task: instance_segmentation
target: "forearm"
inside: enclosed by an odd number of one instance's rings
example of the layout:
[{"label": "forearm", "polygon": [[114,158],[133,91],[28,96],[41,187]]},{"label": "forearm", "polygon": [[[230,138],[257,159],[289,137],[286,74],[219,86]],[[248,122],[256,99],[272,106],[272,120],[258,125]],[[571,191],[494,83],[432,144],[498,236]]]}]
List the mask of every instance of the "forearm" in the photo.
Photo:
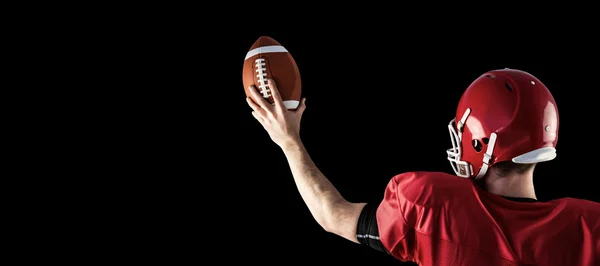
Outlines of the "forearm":
[{"label": "forearm", "polygon": [[333,185],[322,173],[317,167],[309,155],[301,141],[295,141],[281,148],[286,156],[297,187],[301,196],[305,202],[314,218],[325,230],[329,231],[333,230],[334,225],[331,224],[335,221],[331,221],[339,214],[336,214],[336,207],[348,203]]}]

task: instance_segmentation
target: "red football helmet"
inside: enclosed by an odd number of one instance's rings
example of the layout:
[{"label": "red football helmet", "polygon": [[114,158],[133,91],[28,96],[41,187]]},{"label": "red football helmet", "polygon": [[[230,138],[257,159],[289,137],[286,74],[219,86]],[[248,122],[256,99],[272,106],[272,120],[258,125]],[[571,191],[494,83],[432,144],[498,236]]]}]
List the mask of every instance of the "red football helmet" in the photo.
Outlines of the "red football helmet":
[{"label": "red football helmet", "polygon": [[461,177],[479,179],[485,175],[489,167],[499,162],[510,160],[515,163],[535,163],[552,160],[556,157],[556,145],[558,137],[559,116],[555,100],[545,85],[534,76],[526,72],[513,69],[491,70],[477,78],[464,92],[459,102],[455,117],[448,126],[450,133],[453,148],[447,150],[448,158],[456,174]]}]

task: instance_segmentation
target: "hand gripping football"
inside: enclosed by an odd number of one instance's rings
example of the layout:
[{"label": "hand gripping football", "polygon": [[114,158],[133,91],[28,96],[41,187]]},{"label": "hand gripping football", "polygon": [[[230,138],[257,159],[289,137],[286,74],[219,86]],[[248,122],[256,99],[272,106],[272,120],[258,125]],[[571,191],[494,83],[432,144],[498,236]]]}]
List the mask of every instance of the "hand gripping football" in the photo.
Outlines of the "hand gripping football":
[{"label": "hand gripping football", "polygon": [[273,79],[279,91],[286,109],[294,110],[298,107],[301,97],[301,80],[299,70],[295,61],[291,54],[279,43],[270,37],[262,36],[252,45],[247,54],[243,66],[243,83],[246,96],[251,97],[250,90],[250,86],[254,85],[262,97],[266,99],[269,103],[273,104],[274,102],[267,80]]}]

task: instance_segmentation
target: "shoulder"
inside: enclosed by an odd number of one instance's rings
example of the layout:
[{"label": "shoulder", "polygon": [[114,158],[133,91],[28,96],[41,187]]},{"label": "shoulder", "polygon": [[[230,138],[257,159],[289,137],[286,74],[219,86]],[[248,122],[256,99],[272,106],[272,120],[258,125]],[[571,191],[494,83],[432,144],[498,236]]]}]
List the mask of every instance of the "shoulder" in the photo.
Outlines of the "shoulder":
[{"label": "shoulder", "polygon": [[600,203],[584,199],[581,199],[568,197],[564,198],[553,200],[557,207],[557,211],[563,212],[567,212],[575,219],[580,220],[584,223],[590,226],[596,230],[600,230]]},{"label": "shoulder", "polygon": [[396,175],[389,181],[387,192],[392,192],[398,194],[397,196],[418,205],[434,205],[446,203],[451,199],[455,199],[470,194],[469,192],[475,192],[474,183],[470,180],[446,173],[442,172],[432,172],[418,171],[416,172],[408,172]]},{"label": "shoulder", "polygon": [[[415,232],[415,227],[424,232],[431,232],[431,228],[447,221],[441,209],[454,202],[466,202],[462,198],[472,196],[475,191],[473,181],[442,172],[406,172],[393,176],[388,184],[384,194],[384,198],[378,208],[376,214],[380,239],[386,249],[398,258],[410,259],[414,254],[414,236],[406,237]],[[465,211],[465,208],[453,208],[457,210]]]}]

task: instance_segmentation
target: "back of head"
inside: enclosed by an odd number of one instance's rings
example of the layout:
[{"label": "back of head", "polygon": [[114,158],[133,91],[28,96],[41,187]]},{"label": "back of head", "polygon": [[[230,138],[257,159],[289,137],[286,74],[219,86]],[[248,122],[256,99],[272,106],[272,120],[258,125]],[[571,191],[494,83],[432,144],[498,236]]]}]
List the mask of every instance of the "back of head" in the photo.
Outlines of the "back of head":
[{"label": "back of head", "polygon": [[555,100],[546,86],[534,76],[524,71],[512,69],[503,69],[486,72],[473,81],[463,94],[459,102],[455,117],[448,126],[450,133],[453,148],[447,150],[448,158],[456,174],[461,177],[478,179],[484,176],[490,167],[500,162],[511,162],[519,164],[532,164],[551,160],[556,157],[556,145],[558,138],[559,116]]}]

